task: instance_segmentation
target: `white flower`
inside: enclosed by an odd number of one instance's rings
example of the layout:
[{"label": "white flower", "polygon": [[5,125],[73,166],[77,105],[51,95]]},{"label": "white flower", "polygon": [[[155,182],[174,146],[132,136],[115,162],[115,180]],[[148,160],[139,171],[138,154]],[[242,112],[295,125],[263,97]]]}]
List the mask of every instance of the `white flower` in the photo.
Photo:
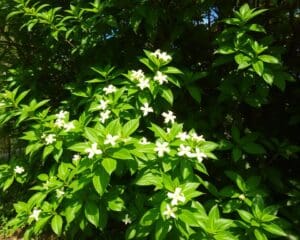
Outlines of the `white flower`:
[{"label": "white flower", "polygon": [[100,113],[100,121],[101,123],[105,123],[106,120],[109,119],[111,111],[110,110],[106,110],[106,111]]},{"label": "white flower", "polygon": [[54,143],[56,141],[56,137],[55,134],[50,134],[46,136],[45,139],[46,145],[48,145]]},{"label": "white flower", "polygon": [[75,128],[75,126],[73,122],[67,122],[69,123],[65,123],[64,126],[65,130],[68,131],[69,131]]},{"label": "white flower", "polygon": [[55,121],[54,125],[55,125],[60,128],[62,128],[63,127],[65,123],[64,119],[59,118]]},{"label": "white flower", "polygon": [[157,81],[161,86],[163,83],[167,83],[168,82],[167,77],[168,76],[159,71],[157,71],[155,76],[154,77],[154,81]]},{"label": "white flower", "polygon": [[195,133],[191,133],[193,134],[190,136],[192,136],[192,140],[199,142],[201,141],[205,141],[204,137],[202,136],[204,135],[200,135],[200,136]]},{"label": "white flower", "polygon": [[93,158],[94,155],[98,155],[103,153],[102,152],[100,149],[97,149],[97,143],[93,143],[91,147],[92,148],[88,148],[84,151],[87,153],[88,153],[88,158],[91,158],[89,159]]},{"label": "white flower", "polygon": [[37,209],[34,209],[32,213],[29,217],[30,218],[32,218],[36,220],[37,221],[38,221],[40,213],[41,213],[41,210]]},{"label": "white flower", "polygon": [[185,132],[181,132],[175,137],[178,138],[183,141],[184,141],[190,138],[190,136]]},{"label": "white flower", "polygon": [[192,153],[192,156],[196,158],[197,158],[198,162],[200,162],[200,164],[203,160],[203,158],[207,158],[207,155],[204,153],[198,148],[196,148],[195,151],[195,153]]},{"label": "white flower", "polygon": [[162,113],[162,115],[165,119],[164,118],[164,123],[168,123],[171,122],[173,124],[175,121],[176,117],[173,113],[172,111],[168,111],[167,113],[165,112]]},{"label": "white flower", "polygon": [[166,207],[166,209],[163,213],[164,217],[165,215],[167,219],[171,218],[169,217],[176,218],[175,211],[175,209],[171,208],[169,204],[167,204]]},{"label": "white flower", "polygon": [[66,111],[61,110],[58,114],[56,114],[57,119],[65,119],[66,115],[69,113]]},{"label": "white flower", "polygon": [[157,141],[156,144],[156,146],[154,150],[157,152],[158,152],[158,156],[161,157],[165,156],[164,155],[164,153],[169,153],[170,151],[170,149],[168,145],[169,145],[168,142],[161,142]]},{"label": "white flower", "polygon": [[111,85],[110,85],[107,87],[103,88],[103,89],[105,93],[106,94],[110,94],[116,92],[116,90],[117,90],[115,86]]},{"label": "white flower", "polygon": [[185,156],[191,157],[192,155],[191,151],[191,147],[189,146],[185,146],[182,144],[180,144],[180,147],[178,149],[178,156],[182,156],[187,155]]},{"label": "white flower", "polygon": [[146,137],[144,137],[140,140],[140,144],[145,145],[150,143],[150,141],[149,143]]},{"label": "white flower", "polygon": [[179,200],[180,202],[184,202],[185,201],[185,197],[182,192],[182,189],[178,187],[176,188],[174,193],[170,192],[168,192],[167,196],[172,200],[171,203],[172,206],[177,205],[178,205]]},{"label": "white flower", "polygon": [[144,105],[140,108],[142,112],[143,110],[143,116],[147,116],[149,112],[150,113],[154,111],[152,107],[150,107],[148,103],[144,103]]},{"label": "white flower", "polygon": [[62,197],[65,193],[63,190],[57,189],[56,190],[56,197],[58,198]]},{"label": "white flower", "polygon": [[150,88],[149,79],[145,78],[141,79],[140,79],[138,84],[136,85],[142,90],[146,88]]},{"label": "white flower", "polygon": [[118,135],[112,136],[114,135],[108,134],[106,137],[105,142],[104,140],[104,144],[109,145],[107,144],[111,144],[112,146],[116,145],[116,141],[119,137]]},{"label": "white flower", "polygon": [[14,172],[18,174],[22,174],[25,170],[23,167],[17,166],[14,168]]},{"label": "white flower", "polygon": [[132,223],[132,220],[130,219],[128,214],[127,213],[122,221],[122,223],[123,221],[125,225]]},{"label": "white flower", "polygon": [[99,104],[98,109],[105,110],[107,107],[109,102],[110,101],[101,99],[100,102],[100,106]]},{"label": "white flower", "polygon": [[140,69],[139,70],[135,71],[137,70],[132,70],[131,73],[131,75],[134,80],[138,80],[139,81],[145,78],[144,72]]},{"label": "white flower", "polygon": [[72,161],[76,166],[79,160],[80,162],[81,156],[79,154],[74,154],[72,158]]},{"label": "white flower", "polygon": [[151,54],[160,60],[165,62],[173,60],[172,59],[172,57],[165,52],[161,52],[160,48],[159,50],[158,48],[156,51]]}]

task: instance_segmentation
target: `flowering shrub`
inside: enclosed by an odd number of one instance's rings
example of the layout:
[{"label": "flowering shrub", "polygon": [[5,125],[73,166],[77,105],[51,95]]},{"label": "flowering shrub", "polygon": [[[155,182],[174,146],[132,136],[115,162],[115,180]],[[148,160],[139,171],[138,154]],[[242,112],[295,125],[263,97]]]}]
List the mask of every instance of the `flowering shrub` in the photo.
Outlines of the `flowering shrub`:
[{"label": "flowering shrub", "polygon": [[[214,151],[219,144],[206,140],[199,132],[184,129],[184,125],[176,121],[176,114],[172,111],[173,95],[169,84],[180,86],[176,76],[182,74],[181,70],[169,65],[172,59],[167,53],[158,50],[154,52],[145,51],[146,57],[139,59],[148,69],[147,73],[142,70],[132,70],[124,74],[113,75],[113,71],[106,73],[102,72],[98,78],[87,82],[86,97],[77,96],[83,110],[78,112],[67,106],[58,107],[58,110],[42,109],[46,101],[36,103],[40,110],[27,117],[22,116],[25,106],[12,99],[4,99],[7,107],[16,105],[18,122],[29,121],[30,127],[21,138],[27,142],[25,151],[30,164],[25,166],[20,162],[17,166],[2,165],[2,169],[15,174],[8,174],[3,186],[4,191],[14,182],[26,178],[28,172],[33,172],[37,180],[31,188],[34,192],[27,202],[17,202],[14,206],[18,215],[7,224],[13,229],[25,228],[24,240],[39,234],[50,226],[55,234],[74,238],[77,233],[85,234],[88,230],[97,229],[105,231],[112,221],[123,230],[126,226],[126,239],[145,238],[150,235],[158,239],[173,236],[180,236],[187,239],[211,238],[216,239],[238,239],[233,232],[253,227],[253,221],[258,221],[254,234],[265,236],[265,232],[280,235],[285,235],[278,225],[272,222],[276,219],[274,207],[265,208],[259,197],[241,193],[233,197],[243,206],[253,208],[253,214],[239,208],[238,213],[243,221],[243,225],[239,225],[231,219],[221,218],[217,200],[207,211],[201,202],[201,196],[206,193],[199,186],[204,185],[210,190],[211,186],[204,179],[210,176],[205,167],[205,162],[216,158]],[[228,172],[229,177],[236,181],[241,192],[248,191],[247,182],[253,189],[253,184],[257,185],[259,180],[255,178],[246,182],[233,172]],[[42,161],[42,165],[37,169],[33,169],[36,161]],[[29,92],[24,92],[17,95],[24,97]],[[224,189],[221,193],[227,195],[228,190]],[[253,201],[258,201],[259,205],[253,205]]]},{"label": "flowering shrub", "polygon": [[[218,240],[251,239],[265,240],[269,238],[286,237],[290,225],[278,215],[279,206],[275,205],[263,178],[258,171],[260,167],[253,167],[256,161],[263,161],[272,147],[280,145],[276,140],[268,141],[259,133],[246,129],[242,131],[237,125],[244,120],[236,114],[234,119],[228,114],[223,120],[226,132],[207,135],[193,128],[189,130],[189,118],[195,117],[190,112],[180,109],[185,114],[190,116],[181,124],[174,99],[178,92],[186,90],[196,102],[201,102],[201,92],[194,83],[195,79],[200,79],[209,73],[193,73],[181,70],[171,65],[174,56],[160,50],[150,51],[144,50],[144,56],[139,58],[140,66],[134,69],[123,71],[110,66],[102,68],[91,67],[97,77],[78,84],[73,83],[65,84],[71,95],[55,106],[50,100],[39,100],[20,84],[14,81],[0,93],[0,125],[18,130],[16,136],[21,143],[20,152],[11,158],[7,164],[0,165],[0,186],[6,194],[15,186],[23,186],[24,196],[17,196],[14,206],[14,216],[7,222],[5,229],[7,236],[21,229],[24,239],[38,238],[42,234],[54,233],[59,239],[86,239],[98,236],[102,239],[212,239]],[[221,78],[218,88],[220,95],[217,99],[218,104],[231,103],[233,107],[243,103],[257,108],[266,103],[273,84],[283,92],[287,81],[294,80],[284,69],[281,63],[280,51],[270,48],[270,42],[251,33],[265,33],[265,29],[259,24],[252,24],[251,20],[266,10],[250,9],[246,3],[235,13],[235,17],[224,20],[226,27],[216,40],[216,58],[211,71],[217,68],[229,69]],[[59,13],[60,7],[44,12],[48,5],[30,6],[29,2],[18,0],[16,11],[7,16],[9,20],[19,15],[29,19],[23,26],[30,31],[39,25],[51,27],[51,36],[56,40],[64,33],[66,41],[82,27],[75,25],[67,32],[68,24],[73,24],[87,14],[100,12],[100,2],[96,1],[88,8],[79,9],[71,5],[70,9],[65,11],[69,15],[64,18]],[[214,122],[219,109],[211,108],[210,125]],[[295,146],[284,151],[286,159],[298,150]],[[73,50],[81,52],[85,47],[83,41]]]}]

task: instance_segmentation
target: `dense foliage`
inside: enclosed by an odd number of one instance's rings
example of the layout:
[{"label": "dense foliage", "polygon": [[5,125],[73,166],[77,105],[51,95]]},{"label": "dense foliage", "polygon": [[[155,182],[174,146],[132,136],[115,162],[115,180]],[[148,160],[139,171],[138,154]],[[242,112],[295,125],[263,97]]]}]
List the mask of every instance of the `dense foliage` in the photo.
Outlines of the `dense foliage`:
[{"label": "dense foliage", "polygon": [[60,239],[213,239],[218,240],[247,239],[300,239],[300,187],[298,155],[300,113],[298,104],[299,100],[300,28],[300,6],[297,0],[232,1],[188,0],[183,1],[49,0],[1,0],[0,5],[0,174],[0,233],[7,237],[17,232],[25,239],[45,238],[54,234]]}]

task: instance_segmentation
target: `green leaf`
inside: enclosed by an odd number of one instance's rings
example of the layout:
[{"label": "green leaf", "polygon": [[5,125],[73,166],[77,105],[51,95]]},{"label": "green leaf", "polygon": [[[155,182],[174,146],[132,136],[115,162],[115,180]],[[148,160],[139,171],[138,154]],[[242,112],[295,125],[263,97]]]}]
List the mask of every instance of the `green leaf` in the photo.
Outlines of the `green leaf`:
[{"label": "green leaf", "polygon": [[78,201],[74,201],[67,205],[67,206],[64,213],[65,213],[66,220],[68,224],[72,222],[77,216],[78,212],[82,209],[82,203]]},{"label": "green leaf", "polygon": [[267,231],[275,235],[282,236],[286,236],[286,233],[277,225],[273,223],[270,223],[266,224],[262,224],[263,228]]},{"label": "green leaf", "polygon": [[129,136],[136,131],[139,126],[139,119],[133,119],[124,124],[122,132],[123,137],[127,137]]},{"label": "green leaf", "polygon": [[14,176],[13,176],[9,178],[4,182],[3,189],[3,191],[7,190],[12,184],[14,181]]},{"label": "green leaf", "polygon": [[150,131],[151,129],[154,132],[155,136],[163,139],[164,140],[168,140],[167,133],[161,128],[157,125],[153,123],[151,123]]},{"label": "green leaf", "polygon": [[196,102],[200,103],[202,98],[202,90],[198,87],[194,85],[189,85],[188,87],[187,85],[187,90],[188,90],[190,94]]},{"label": "green leaf", "polygon": [[160,212],[158,208],[153,208],[149,210],[142,216],[142,217],[140,221],[140,224],[143,226],[152,226],[154,223],[158,218],[160,214]]},{"label": "green leaf", "polygon": [[278,64],[279,62],[279,60],[275,57],[271,55],[259,55],[258,58],[264,62],[272,64]]},{"label": "green leaf", "polygon": [[243,69],[248,67],[249,65],[250,67],[251,58],[243,54],[236,54],[234,58],[236,62],[239,66],[238,65],[238,69]]},{"label": "green leaf", "polygon": [[260,76],[262,76],[262,75],[264,71],[264,63],[262,61],[258,60],[259,61],[254,62],[252,65],[253,68],[256,73]]},{"label": "green leaf", "polygon": [[242,146],[242,149],[248,153],[253,154],[263,154],[265,153],[265,149],[260,145],[252,142],[247,142],[249,143],[244,143],[246,144]]},{"label": "green leaf", "polygon": [[85,150],[90,147],[88,143],[77,143],[69,147],[68,148],[68,149],[76,152],[85,153]]},{"label": "green leaf", "polygon": [[251,24],[248,28],[248,30],[257,32],[261,32],[266,33],[266,32],[263,26],[259,24]]},{"label": "green leaf", "polygon": [[246,222],[249,223],[250,223],[253,218],[253,215],[250,213],[244,210],[237,210],[239,215],[240,215],[241,219]]},{"label": "green leaf", "polygon": [[49,145],[44,148],[42,158],[43,160],[47,158],[46,157],[50,154],[52,154],[50,153],[54,150],[54,146],[53,145]]},{"label": "green leaf", "polygon": [[265,234],[260,231],[257,229],[255,229],[254,232],[254,234],[257,240],[268,240],[268,239]]},{"label": "green leaf", "polygon": [[166,66],[168,67],[161,68],[160,70],[162,73],[169,74],[183,74],[183,72],[176,68],[171,66]]},{"label": "green leaf", "polygon": [[97,205],[94,201],[89,201],[85,204],[85,208],[84,212],[87,220],[96,227],[100,226],[99,225],[99,209]]},{"label": "green leaf", "polygon": [[56,235],[60,236],[62,232],[63,219],[62,218],[60,215],[56,215],[52,218],[51,223],[51,227],[53,231],[54,231]]},{"label": "green leaf", "polygon": [[232,158],[235,162],[239,160],[240,160],[240,159],[242,156],[242,152],[238,147],[234,147],[232,151]]},{"label": "green leaf", "polygon": [[94,142],[98,142],[99,136],[99,131],[97,131],[97,130],[93,128],[85,127],[84,132],[85,137],[89,140],[94,143]]},{"label": "green leaf", "polygon": [[171,105],[173,105],[173,101],[174,99],[172,91],[169,89],[162,89],[162,94],[161,96]]},{"label": "green leaf", "polygon": [[234,47],[226,45],[221,46],[219,49],[218,48],[216,52],[220,54],[230,54],[235,53],[235,51]]},{"label": "green leaf", "polygon": [[274,74],[269,70],[265,70],[265,71],[262,76],[264,80],[267,84],[272,85],[274,80]]},{"label": "green leaf", "polygon": [[114,172],[117,166],[117,161],[115,159],[109,158],[104,158],[101,164],[102,164],[102,165],[108,174],[111,175],[112,173],[113,172]]},{"label": "green leaf", "polygon": [[99,194],[101,197],[105,191],[107,186],[108,186],[110,178],[109,174],[105,171],[105,169],[101,166],[102,167],[97,167],[96,171],[95,169],[95,174],[92,181],[95,189]]},{"label": "green leaf", "polygon": [[145,171],[140,173],[137,177],[135,184],[141,186],[149,186],[151,185],[158,186],[162,185],[162,177],[160,173],[154,171],[148,170]]},{"label": "green leaf", "polygon": [[166,238],[169,228],[169,226],[168,222],[164,221],[161,219],[160,219],[156,222],[155,231],[155,240],[162,240]]},{"label": "green leaf", "polygon": [[113,158],[124,160],[128,160],[133,159],[132,155],[131,155],[129,150],[125,148],[121,148],[121,149],[114,150],[112,154],[111,155],[112,159]]}]

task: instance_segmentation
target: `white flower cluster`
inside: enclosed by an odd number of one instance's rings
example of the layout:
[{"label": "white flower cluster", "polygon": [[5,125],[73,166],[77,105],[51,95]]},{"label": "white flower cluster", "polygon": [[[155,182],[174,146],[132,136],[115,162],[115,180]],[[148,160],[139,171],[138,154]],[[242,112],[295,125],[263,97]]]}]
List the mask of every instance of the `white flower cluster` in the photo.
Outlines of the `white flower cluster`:
[{"label": "white flower cluster", "polygon": [[47,134],[49,135],[44,134],[40,137],[45,140],[46,145],[49,145],[55,142],[56,142],[56,135],[54,134]]},{"label": "white flower cluster", "polygon": [[166,216],[166,219],[172,218],[176,218],[175,211],[176,213],[176,208],[173,206],[177,206],[179,203],[180,202],[184,203],[186,200],[186,199],[183,193],[182,194],[182,189],[179,187],[177,187],[174,192],[168,192],[167,195],[168,197],[171,201],[171,207],[170,204],[168,204],[166,205],[166,209],[163,213],[164,216]]},{"label": "white flower cluster", "polygon": [[147,79],[144,73],[141,69],[138,70],[132,70],[131,72],[131,76],[134,81],[137,81],[137,86],[142,90],[144,90],[146,88],[150,88],[150,83],[148,77]]},{"label": "white flower cluster", "polygon": [[103,88],[103,92],[104,91],[106,95],[113,93],[117,91],[117,88],[113,85],[112,84],[108,85],[108,86]]},{"label": "white flower cluster", "polygon": [[17,174],[21,174],[25,171],[24,167],[18,166],[17,165],[14,169],[14,172]]},{"label": "white flower cluster", "polygon": [[[100,121],[103,125],[104,124],[106,120],[110,118],[111,111],[108,108],[109,100],[107,100],[101,99],[97,108],[103,111],[100,112]],[[111,87],[109,88],[113,89]],[[109,85],[111,86],[113,85]]]},{"label": "white flower cluster", "polygon": [[164,83],[168,83],[167,75],[166,75],[159,71],[157,71],[155,76],[154,77],[154,81],[158,82],[160,84],[158,85],[163,85]]},{"label": "white flower cluster", "polygon": [[97,143],[93,143],[90,148],[85,149],[85,152],[88,153],[88,158],[90,158],[90,159],[94,157],[95,155],[99,155],[103,153],[102,152],[101,150],[97,148]]},{"label": "white flower cluster", "polygon": [[29,217],[29,218],[33,218],[36,222],[37,221],[39,220],[39,216],[42,211],[39,209],[34,209],[32,213]]},{"label": "white flower cluster", "polygon": [[163,62],[168,62],[172,60],[172,57],[165,52],[161,52],[160,48],[159,50],[158,48],[155,52],[151,53],[153,57],[154,56],[158,59]]},{"label": "white flower cluster", "polygon": [[72,122],[66,122],[66,118],[68,114],[68,112],[66,111],[61,110],[58,114],[56,114],[57,119],[56,120],[54,124],[58,127],[60,128],[64,128],[67,131],[69,131],[75,128],[74,123]]}]

